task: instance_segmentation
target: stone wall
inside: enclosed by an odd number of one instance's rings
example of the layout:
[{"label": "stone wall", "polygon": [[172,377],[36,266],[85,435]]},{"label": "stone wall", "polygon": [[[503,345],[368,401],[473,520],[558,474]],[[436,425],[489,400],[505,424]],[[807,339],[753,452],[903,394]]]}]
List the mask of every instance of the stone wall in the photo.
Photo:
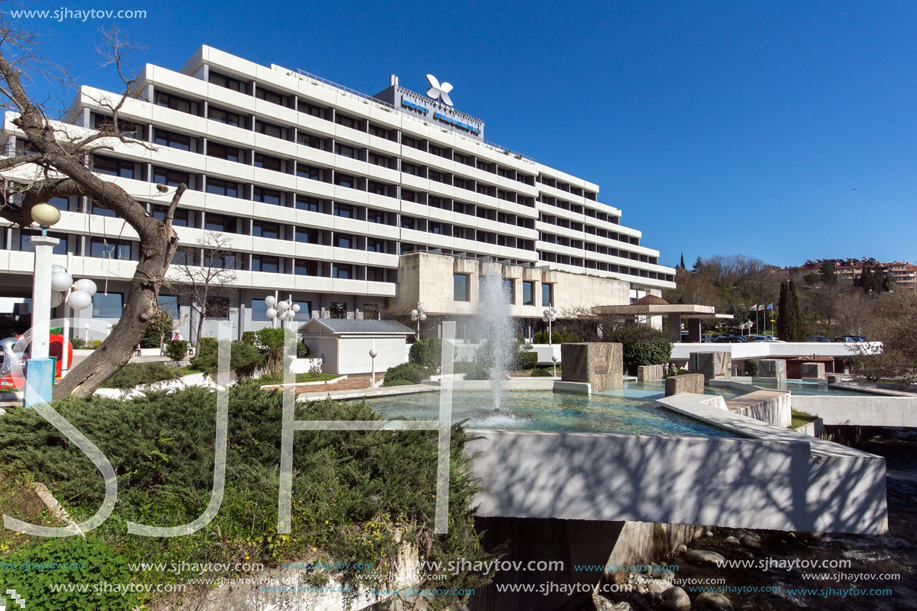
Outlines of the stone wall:
[{"label": "stone wall", "polygon": [[787,378],[786,367],[786,361],[782,359],[761,359],[759,362],[759,377],[775,379],[778,382],[785,382]]},{"label": "stone wall", "polygon": [[664,377],[664,365],[647,365],[645,366],[638,366],[637,377],[638,381],[649,381],[662,380]]},{"label": "stone wall", "polygon": [[825,363],[821,362],[807,362],[801,364],[800,368],[801,378],[807,378],[826,379]]},{"label": "stone wall", "polygon": [[710,379],[727,380],[731,379],[731,373],[732,363],[731,352],[692,352],[689,356],[689,371],[692,373],[700,373],[704,375],[705,384],[709,384]]},{"label": "stone wall", "polygon": [[704,394],[705,379],[702,374],[684,374],[682,375],[671,376],[665,380],[665,396],[670,396],[678,394],[689,393]]},{"label": "stone wall", "polygon": [[562,345],[562,359],[563,363],[562,380],[566,382],[590,383],[592,392],[599,392],[623,388],[623,348],[621,343],[606,343],[592,342],[590,343],[570,343]]}]

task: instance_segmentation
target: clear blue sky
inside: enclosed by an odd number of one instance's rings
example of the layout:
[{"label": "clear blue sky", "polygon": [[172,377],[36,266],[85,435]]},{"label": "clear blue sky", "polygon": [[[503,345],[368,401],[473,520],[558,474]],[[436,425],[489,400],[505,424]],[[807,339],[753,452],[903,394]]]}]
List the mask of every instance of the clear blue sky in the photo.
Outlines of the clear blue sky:
[{"label": "clear blue sky", "polygon": [[[26,9],[147,9],[147,19],[116,21],[131,42],[148,47],[134,58],[178,70],[201,44],[208,44],[259,63],[304,69],[370,95],[386,87],[392,72],[409,88],[424,92],[426,72],[452,83],[455,107],[485,120],[488,139],[600,185],[600,201],[623,209],[623,223],[644,231],[644,244],[662,251],[661,263],[676,264],[682,251],[689,266],[697,256],[740,253],[781,265],[799,264],[808,258],[851,256],[917,261],[917,34],[917,3],[911,2],[503,2],[267,2],[256,5],[236,2],[98,2],[75,4],[26,1]],[[21,22],[47,37],[44,52],[57,63],[68,64],[78,82],[109,88],[118,86],[110,70],[98,68],[92,49],[101,39],[97,28],[110,20],[31,20]]]}]

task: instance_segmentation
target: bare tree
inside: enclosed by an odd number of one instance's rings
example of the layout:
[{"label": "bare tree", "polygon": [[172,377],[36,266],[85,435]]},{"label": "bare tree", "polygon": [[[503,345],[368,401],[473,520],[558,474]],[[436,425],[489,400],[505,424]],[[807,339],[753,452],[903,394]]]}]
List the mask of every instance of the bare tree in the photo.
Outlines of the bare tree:
[{"label": "bare tree", "polygon": [[235,270],[236,266],[235,254],[227,248],[230,240],[227,236],[210,231],[198,240],[197,248],[184,248],[180,250],[171,271],[169,280],[172,290],[187,302],[196,318],[195,349],[196,354],[200,354],[204,319],[208,317],[222,317],[227,314],[229,290],[236,280]]},{"label": "bare tree", "polygon": [[[0,217],[26,229],[32,224],[31,210],[34,205],[54,197],[88,197],[101,206],[111,210],[133,228],[139,236],[139,260],[130,285],[130,292],[119,322],[97,350],[73,369],[54,389],[55,398],[71,394],[88,397],[110,376],[127,363],[157,310],[159,291],[179,240],[171,225],[174,211],[187,186],[183,184],[175,189],[163,221],[149,215],[145,207],[120,187],[102,179],[91,171],[90,162],[94,151],[109,149],[120,143],[137,147],[151,147],[135,137],[136,127],[121,118],[122,110],[129,99],[142,97],[136,79],[129,72],[126,55],[132,48],[121,40],[116,30],[106,33],[103,60],[117,71],[125,86],[122,95],[97,100],[110,114],[110,119],[91,131],[51,119],[42,104],[35,102],[27,90],[32,76],[50,74],[44,62],[36,53],[33,35],[0,20],[0,108],[15,112],[12,122],[22,133],[28,145],[0,160],[0,187]],[[63,84],[70,81],[65,72],[57,75]]]}]

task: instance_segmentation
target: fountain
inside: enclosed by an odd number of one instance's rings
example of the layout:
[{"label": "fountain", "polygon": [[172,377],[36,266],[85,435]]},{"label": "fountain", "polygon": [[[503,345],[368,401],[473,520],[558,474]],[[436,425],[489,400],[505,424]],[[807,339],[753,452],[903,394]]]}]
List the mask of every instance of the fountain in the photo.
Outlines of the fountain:
[{"label": "fountain", "polygon": [[492,406],[494,410],[500,410],[502,401],[503,383],[513,357],[516,334],[516,327],[510,313],[511,298],[502,276],[502,266],[498,263],[483,263],[481,272],[476,322],[480,336],[486,340],[478,359],[484,362],[490,371]]}]

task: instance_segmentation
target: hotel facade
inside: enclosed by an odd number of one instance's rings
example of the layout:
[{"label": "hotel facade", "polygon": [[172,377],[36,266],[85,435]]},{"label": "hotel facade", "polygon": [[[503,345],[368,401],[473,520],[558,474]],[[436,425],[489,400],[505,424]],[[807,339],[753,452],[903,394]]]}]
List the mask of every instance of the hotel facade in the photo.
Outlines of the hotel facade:
[{"label": "hotel facade", "polygon": [[[446,83],[424,95],[404,89],[393,75],[386,89],[370,97],[310,74],[277,66],[262,66],[205,46],[178,72],[147,64],[138,78],[145,100],[128,100],[120,113],[146,146],[119,143],[111,150],[97,151],[89,161],[95,172],[118,184],[161,219],[178,183],[189,185],[173,221],[183,247],[177,258],[197,265],[207,260],[207,245],[219,240],[224,257],[206,264],[233,268],[234,281],[211,307],[213,319],[231,320],[238,334],[270,325],[263,299],[276,293],[301,305],[299,322],[311,317],[366,318],[423,304],[428,314],[460,317],[474,315],[478,277],[488,266],[497,266],[513,299],[513,315],[529,321],[528,330],[540,327],[543,308],[554,305],[562,316],[578,308],[626,304],[637,297],[674,287],[674,269],[658,264],[659,252],[641,245],[641,232],[620,224],[621,210],[600,202],[598,186],[484,140],[484,122],[453,109]],[[117,323],[139,252],[136,233],[114,214],[85,197],[53,200],[63,216],[50,234],[61,239],[55,260],[64,265],[71,254],[73,277],[94,279],[100,288],[91,308],[77,315]],[[27,232],[8,225],[0,227],[0,308],[29,297],[34,263]],[[90,130],[107,120],[120,95],[83,86],[63,121],[73,130]],[[178,283],[181,278],[174,265],[160,303],[181,321],[186,340],[195,326]],[[28,144],[6,114],[2,132],[4,156],[24,151]],[[214,334],[209,320],[204,335]]]}]

